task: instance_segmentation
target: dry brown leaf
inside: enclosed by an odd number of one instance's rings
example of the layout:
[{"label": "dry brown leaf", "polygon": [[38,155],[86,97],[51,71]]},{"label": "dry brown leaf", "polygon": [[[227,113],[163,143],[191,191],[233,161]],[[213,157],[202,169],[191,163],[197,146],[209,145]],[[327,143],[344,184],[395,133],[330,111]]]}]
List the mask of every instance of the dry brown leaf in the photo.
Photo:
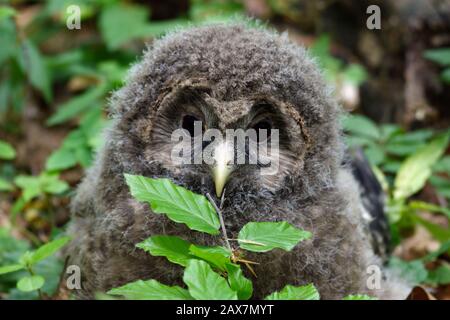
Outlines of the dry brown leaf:
[{"label": "dry brown leaf", "polygon": [[427,291],[424,287],[420,286],[417,286],[413,288],[411,292],[406,299],[407,300],[437,300],[434,296]]}]

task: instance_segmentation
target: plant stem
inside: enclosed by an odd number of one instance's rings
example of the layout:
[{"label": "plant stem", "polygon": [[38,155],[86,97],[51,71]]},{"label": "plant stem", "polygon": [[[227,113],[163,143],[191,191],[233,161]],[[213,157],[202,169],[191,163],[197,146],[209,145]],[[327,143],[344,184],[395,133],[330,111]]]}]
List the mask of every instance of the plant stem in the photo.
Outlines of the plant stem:
[{"label": "plant stem", "polygon": [[[221,210],[223,203],[223,199],[224,199],[223,195],[222,198],[220,208],[218,207],[213,199],[209,193],[206,193],[206,195],[208,199],[211,203],[215,209],[219,217],[220,222],[223,236],[228,249],[231,251],[229,252],[233,252],[233,250],[229,242],[227,233],[226,228],[224,222],[223,216]],[[222,193],[225,194],[225,192]]]},{"label": "plant stem", "polygon": [[[34,276],[35,274],[33,270],[32,269],[31,265],[29,265],[28,264],[27,269],[31,276]],[[42,292],[40,288],[38,289],[37,289],[40,300],[44,300],[44,297]]]}]

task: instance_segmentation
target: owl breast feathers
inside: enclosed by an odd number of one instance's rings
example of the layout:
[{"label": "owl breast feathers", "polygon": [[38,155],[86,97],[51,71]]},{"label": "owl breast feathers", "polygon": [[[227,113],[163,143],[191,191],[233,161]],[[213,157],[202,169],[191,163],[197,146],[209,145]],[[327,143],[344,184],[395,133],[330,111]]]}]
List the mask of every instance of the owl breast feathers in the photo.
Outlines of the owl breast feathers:
[{"label": "owl breast feathers", "polygon": [[[69,232],[74,238],[68,251],[70,263],[80,266],[82,275],[82,289],[75,293],[82,298],[91,298],[95,294],[137,279],[156,279],[167,284],[181,284],[183,268],[172,264],[162,257],[151,257],[134,245],[152,235],[177,235],[191,242],[206,245],[222,244],[219,238],[190,230],[183,225],[171,222],[163,215],[153,214],[148,204],[138,202],[132,198],[124,181],[123,173],[137,174],[155,178],[164,177],[197,193],[224,194],[223,215],[230,238],[236,238],[238,231],[249,221],[286,221],[313,234],[313,239],[301,243],[290,252],[276,250],[262,254],[249,254],[248,259],[259,262],[255,269],[257,278],[247,274],[254,281],[254,298],[260,298],[287,285],[315,284],[324,299],[338,299],[348,294],[369,294],[384,298],[403,298],[408,287],[384,266],[376,245],[382,237],[372,237],[370,216],[383,220],[383,214],[369,215],[364,193],[372,190],[357,183],[348,164],[344,164],[344,150],[339,122],[341,111],[314,62],[305,49],[289,41],[287,36],[260,28],[235,23],[196,27],[175,32],[153,42],[140,61],[131,68],[124,86],[113,94],[110,104],[112,124],[105,134],[106,142],[77,190],[71,206],[73,216]],[[210,165],[202,164],[177,164],[170,158],[174,143],[170,138],[173,131],[180,128],[190,131],[195,120],[201,121],[204,129],[220,130],[256,128],[277,129],[279,133],[279,168],[275,175],[260,175],[260,165],[234,165],[227,173],[226,185],[219,187]],[[357,171],[359,179],[366,172],[359,167]],[[373,281],[374,269],[379,271],[378,280]]]}]

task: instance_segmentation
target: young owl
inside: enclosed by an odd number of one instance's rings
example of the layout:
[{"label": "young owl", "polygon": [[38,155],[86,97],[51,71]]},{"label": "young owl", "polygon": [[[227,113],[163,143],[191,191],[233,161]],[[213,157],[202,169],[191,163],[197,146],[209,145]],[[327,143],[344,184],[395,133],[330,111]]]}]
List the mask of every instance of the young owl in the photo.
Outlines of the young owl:
[{"label": "young owl", "polygon": [[[69,231],[73,238],[69,251],[70,263],[80,266],[82,277],[82,289],[77,293],[80,298],[91,298],[96,294],[138,279],[155,279],[166,284],[181,284],[183,269],[161,257],[153,257],[134,245],[152,235],[177,235],[191,242],[206,245],[222,245],[220,238],[189,230],[186,226],[172,222],[163,215],[152,213],[149,205],[133,199],[124,180],[124,172],[155,178],[169,178],[175,183],[197,193],[219,196],[224,193],[223,214],[229,238],[236,238],[240,229],[249,221],[286,221],[299,228],[312,232],[312,239],[302,242],[289,252],[277,250],[262,254],[248,254],[247,259],[260,263],[254,267],[257,277],[247,274],[254,281],[254,298],[260,298],[287,285],[315,284],[323,299],[338,299],[349,294],[368,294],[384,298],[404,298],[407,288],[384,268],[382,258],[383,232],[371,232],[374,228],[382,231],[387,228],[379,207],[376,219],[370,197],[364,194],[373,190],[357,183],[354,176],[367,177],[364,167],[356,165],[352,176],[351,163],[358,164],[362,161],[345,161],[339,118],[341,111],[316,66],[304,48],[290,42],[286,35],[240,24],[217,25],[189,28],[170,35],[153,43],[140,62],[133,66],[123,87],[114,94],[111,100],[112,125],[106,134],[106,144],[98,154],[95,165],[88,171],[72,202],[73,220]],[[173,161],[171,153],[176,143],[171,140],[172,133],[180,127],[192,133],[195,121],[201,121],[204,130],[214,128],[224,132],[228,129],[277,129],[279,134],[279,166],[276,174],[262,175],[260,165],[244,164],[227,167],[226,172],[217,169],[217,164],[180,164]]]}]

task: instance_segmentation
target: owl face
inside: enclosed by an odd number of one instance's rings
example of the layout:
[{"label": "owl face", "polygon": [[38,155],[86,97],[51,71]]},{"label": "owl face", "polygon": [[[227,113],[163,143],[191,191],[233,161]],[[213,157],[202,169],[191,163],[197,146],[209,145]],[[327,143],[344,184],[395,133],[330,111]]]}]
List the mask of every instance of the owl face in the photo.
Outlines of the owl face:
[{"label": "owl face", "polygon": [[194,180],[211,188],[210,192],[220,197],[225,189],[232,192],[234,188],[249,184],[254,188],[274,192],[282,185],[285,178],[301,167],[308,141],[301,123],[296,121],[294,108],[269,96],[257,94],[227,101],[218,99],[214,92],[214,86],[202,79],[193,81],[190,79],[177,84],[162,97],[159,104],[148,117],[152,119],[152,127],[142,139],[145,143],[144,158],[149,163],[157,163],[180,180]]},{"label": "owl face", "polygon": [[[298,199],[310,198],[331,187],[341,162],[342,150],[338,120],[340,109],[332,97],[317,68],[304,49],[290,42],[287,38],[266,30],[251,28],[239,24],[200,27],[170,35],[154,43],[140,62],[132,68],[125,86],[112,96],[112,114],[116,119],[111,140],[117,142],[108,146],[117,163],[117,172],[140,174],[152,177],[169,177],[175,182],[197,192],[207,192],[218,195],[240,189],[254,189],[277,198],[295,192]],[[254,129],[256,135],[245,137],[243,147],[217,141],[211,137],[210,132],[219,133],[226,142],[228,132],[246,132]],[[173,156],[183,149],[182,157],[188,161],[175,161]],[[174,138],[174,133],[182,130],[184,137]],[[236,161],[243,156],[247,161]],[[249,161],[256,155],[256,162]],[[200,135],[199,144],[196,139]]]}]

